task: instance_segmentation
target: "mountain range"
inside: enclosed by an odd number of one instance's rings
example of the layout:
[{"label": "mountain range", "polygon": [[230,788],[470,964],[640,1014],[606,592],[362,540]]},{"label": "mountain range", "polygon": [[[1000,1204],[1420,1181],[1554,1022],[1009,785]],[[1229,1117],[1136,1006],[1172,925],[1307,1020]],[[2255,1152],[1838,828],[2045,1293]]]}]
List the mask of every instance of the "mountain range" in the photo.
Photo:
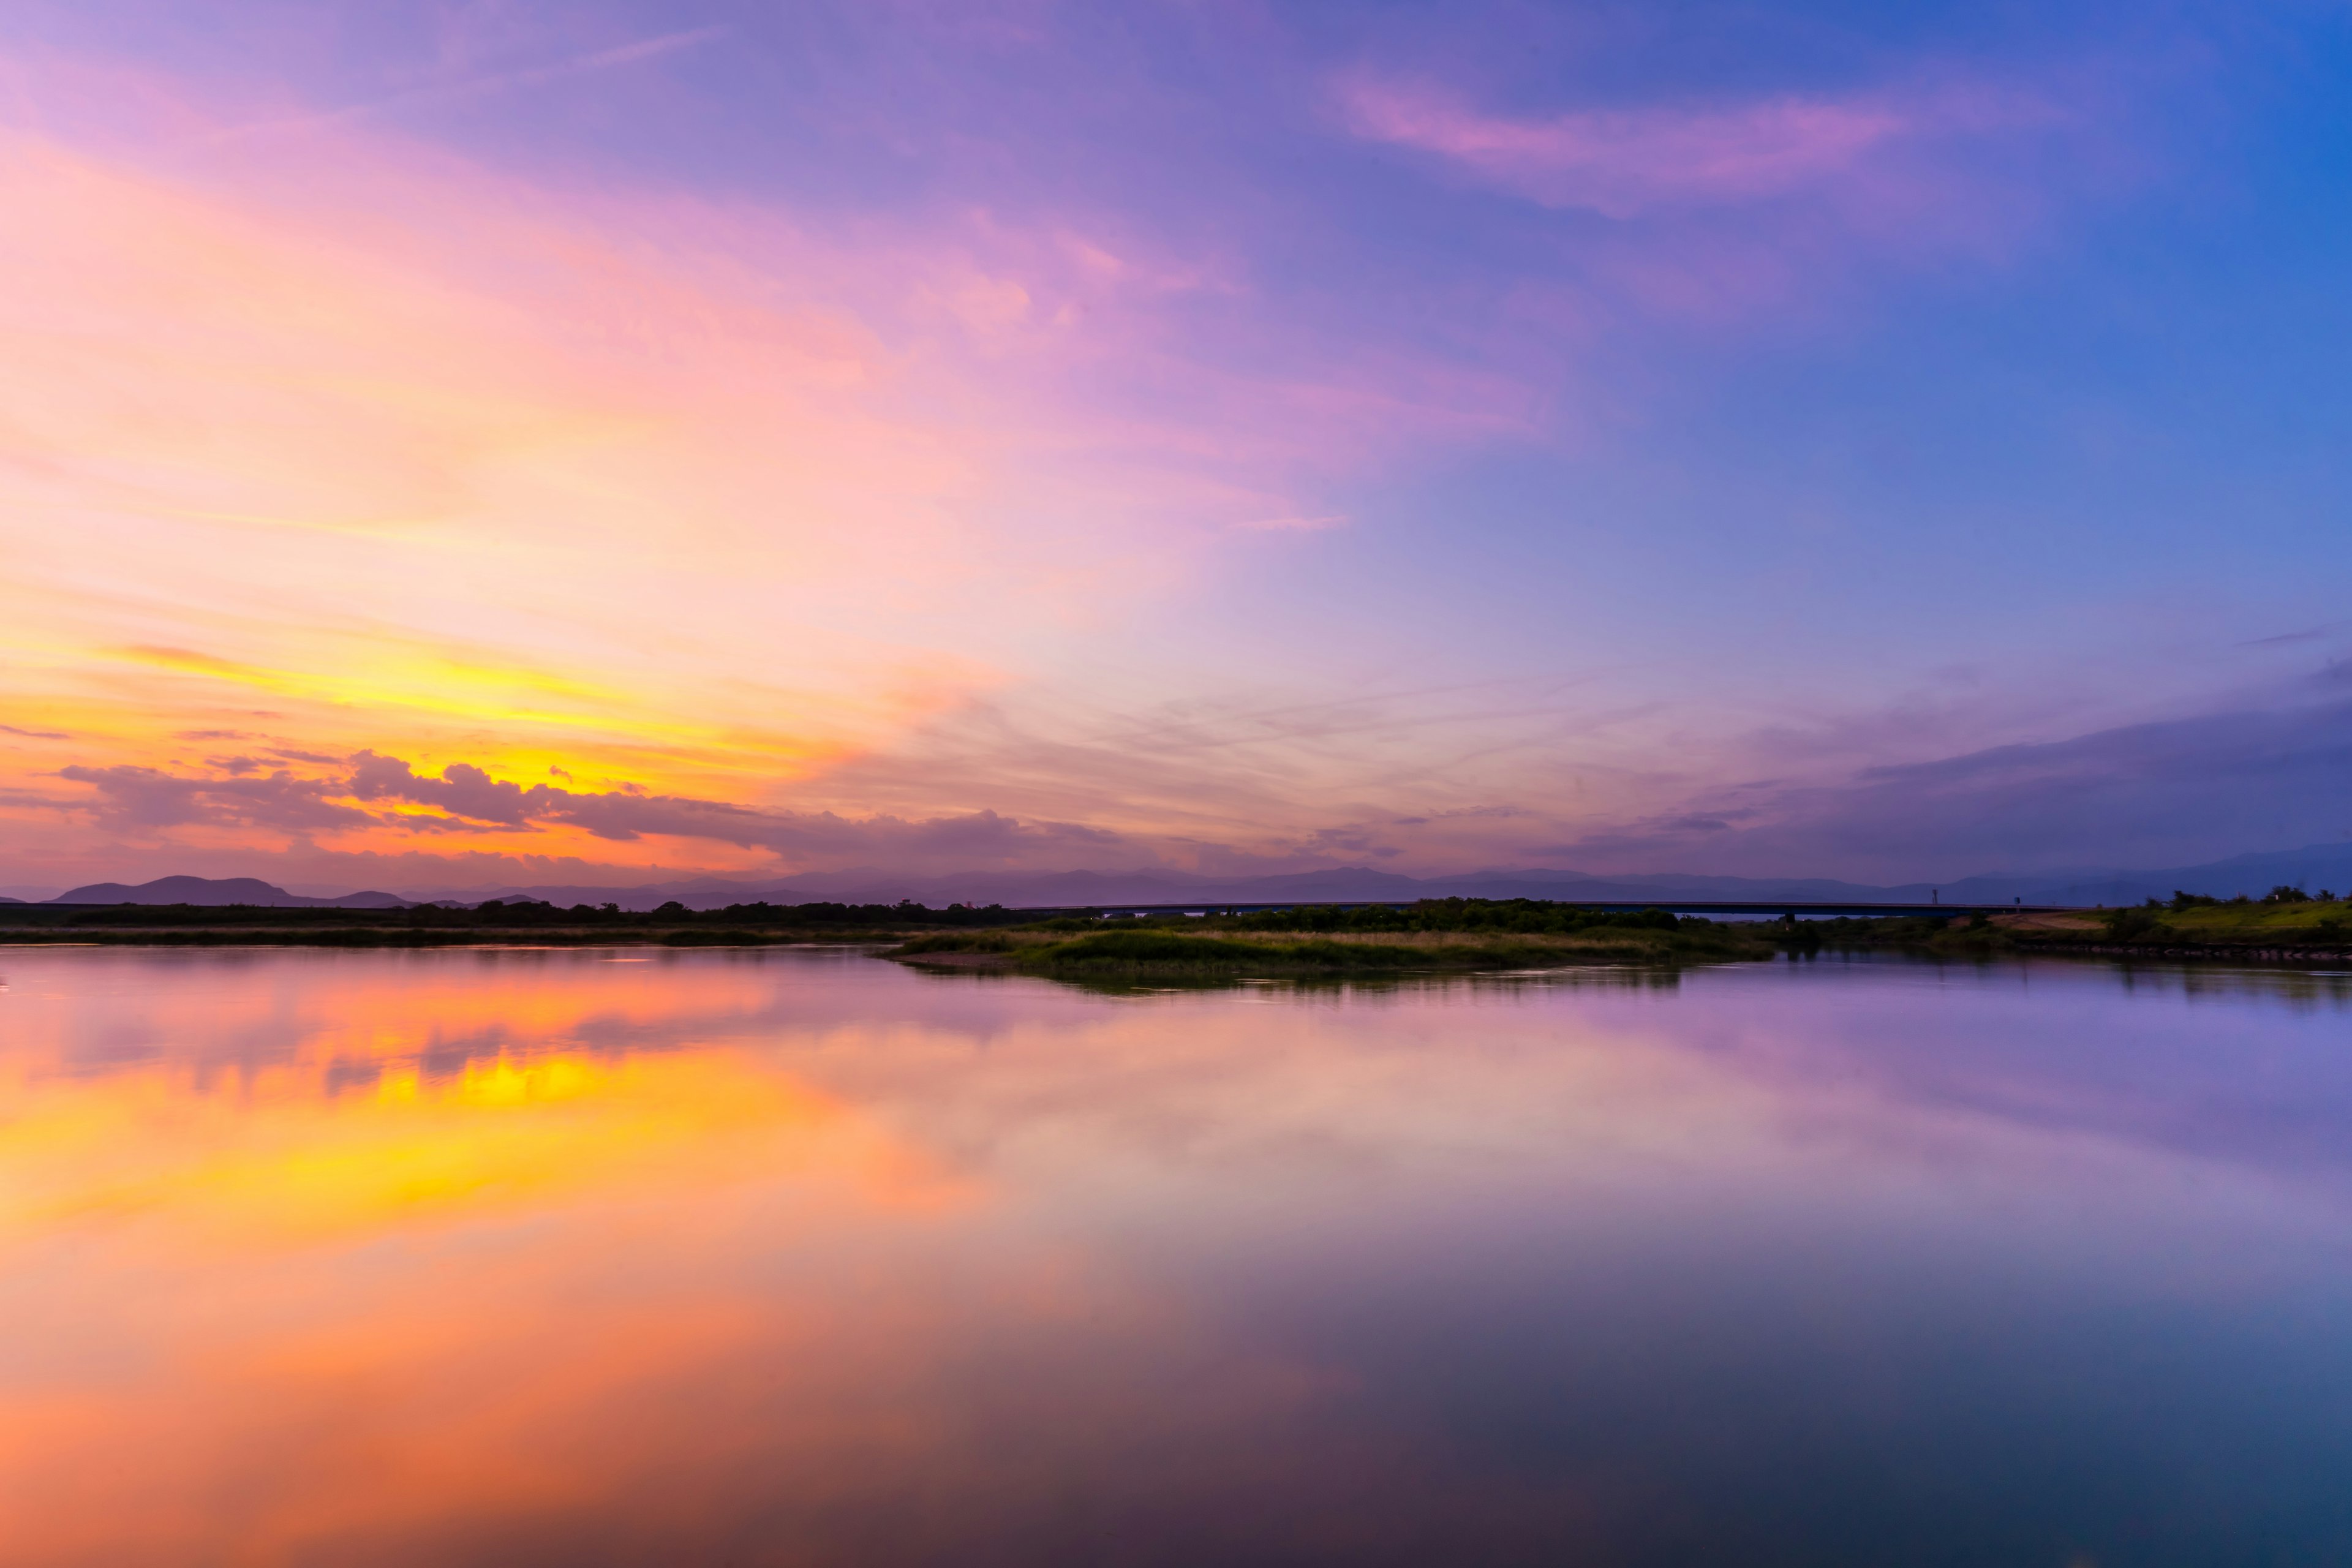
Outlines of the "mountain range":
[{"label": "mountain range", "polygon": [[[136,886],[108,882],[77,888],[46,902],[53,904],[227,905],[274,907],[404,908],[416,901],[386,892],[363,891],[326,898],[299,896],[255,878],[213,879],[174,875]],[[22,904],[26,900],[9,900],[1,901]]]},{"label": "mountain range", "polygon": [[896,902],[908,899],[937,908],[954,903],[1077,908],[1133,904],[1409,900],[1454,896],[1605,901],[1733,900],[1827,902],[1917,902],[1935,895],[1950,903],[2130,904],[2181,889],[2220,897],[2259,895],[2282,883],[2352,891],[2352,842],[2246,855],[2189,867],[2148,870],[2090,868],[1972,877],[1950,882],[1874,886],[1822,879],[1766,879],[1678,874],[1602,876],[1559,869],[1495,870],[1424,879],[1359,866],[1258,878],[1210,877],[1169,870],[963,873],[919,878],[865,868],[757,880],[707,877],[634,886],[541,885],[394,894],[370,890],[329,897],[303,897],[256,879],[167,878],[136,886],[105,882],[77,888],[47,902],[393,908],[427,902],[472,906],[495,900],[541,900],[562,907],[611,902],[636,911],[674,900],[698,910],[741,902]]}]

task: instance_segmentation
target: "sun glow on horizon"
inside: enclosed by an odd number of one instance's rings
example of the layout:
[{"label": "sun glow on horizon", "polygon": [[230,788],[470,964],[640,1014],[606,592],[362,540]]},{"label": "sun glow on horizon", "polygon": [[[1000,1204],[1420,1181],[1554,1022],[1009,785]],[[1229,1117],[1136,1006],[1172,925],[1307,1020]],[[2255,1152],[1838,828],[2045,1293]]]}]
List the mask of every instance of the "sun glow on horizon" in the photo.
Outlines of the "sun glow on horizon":
[{"label": "sun glow on horizon", "polygon": [[[2282,115],[2336,113],[2261,62],[2298,30],[2222,45],[2176,17],[2122,39],[2074,5],[2053,26],[1668,11],[1601,39],[1573,7],[1313,11],[1248,27],[1151,5],[1084,26],[1062,10],[736,9],[650,31],[626,7],[330,7],[299,26],[268,7],[38,5],[0,49],[0,884],[25,891],[188,872],[410,890],[646,871],[921,877],[1008,870],[1563,869],[1914,881],[2030,867],[2178,864],[2336,840],[2324,780],[2343,710],[2324,672],[2352,645],[2329,601],[2336,353],[2316,218],[2336,189]],[[2260,809],[2214,757],[2273,731],[2313,738],[2266,747]],[[2220,234],[2189,189],[2242,193],[2248,227]],[[1674,38],[1720,34],[1750,66],[1728,79]],[[530,798],[487,817],[446,808],[482,781]],[[413,770],[393,796],[354,793],[368,756]]]}]

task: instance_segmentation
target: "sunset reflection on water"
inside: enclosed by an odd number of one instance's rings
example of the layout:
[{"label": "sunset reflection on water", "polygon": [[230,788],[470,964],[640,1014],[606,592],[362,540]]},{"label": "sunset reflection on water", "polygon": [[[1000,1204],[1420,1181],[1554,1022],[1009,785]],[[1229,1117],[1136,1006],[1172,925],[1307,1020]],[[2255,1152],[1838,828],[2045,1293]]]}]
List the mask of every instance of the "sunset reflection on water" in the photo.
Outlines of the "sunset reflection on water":
[{"label": "sunset reflection on water", "polygon": [[919,976],[851,952],[306,954],[16,951],[0,967],[0,1561],[21,1564],[1322,1560],[1853,1561],[2183,1561],[2209,1532],[2261,1527],[2318,1552],[2352,1539],[2326,1478],[2350,1458],[2352,1088],[2344,995],[2326,977],[2120,978],[2104,970],[1780,965],[1687,975],[1105,997],[1033,982]]}]

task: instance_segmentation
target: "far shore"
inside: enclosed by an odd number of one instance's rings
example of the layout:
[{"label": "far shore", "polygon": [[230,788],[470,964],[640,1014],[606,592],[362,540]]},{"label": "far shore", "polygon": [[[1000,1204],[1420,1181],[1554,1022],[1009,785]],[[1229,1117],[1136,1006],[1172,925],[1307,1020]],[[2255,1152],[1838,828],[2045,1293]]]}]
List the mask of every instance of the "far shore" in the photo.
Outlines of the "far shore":
[{"label": "far shore", "polygon": [[1951,956],[2017,953],[2199,963],[2352,963],[2352,902],[2283,888],[2265,900],[2179,898],[2123,910],[1928,914],[1807,920],[1730,921],[1530,900],[1436,899],[1408,906],[1328,906],[1150,917],[898,905],[746,905],[697,911],[674,903],[651,912],[519,902],[472,908],[356,909],[194,905],[0,906],[0,946],[292,947],[373,949],[658,947],[678,949],[864,945],[918,968],[1049,974],[1352,974],[1496,972],[1606,964],[1677,965],[1760,961],[1781,952],[1906,951]]}]

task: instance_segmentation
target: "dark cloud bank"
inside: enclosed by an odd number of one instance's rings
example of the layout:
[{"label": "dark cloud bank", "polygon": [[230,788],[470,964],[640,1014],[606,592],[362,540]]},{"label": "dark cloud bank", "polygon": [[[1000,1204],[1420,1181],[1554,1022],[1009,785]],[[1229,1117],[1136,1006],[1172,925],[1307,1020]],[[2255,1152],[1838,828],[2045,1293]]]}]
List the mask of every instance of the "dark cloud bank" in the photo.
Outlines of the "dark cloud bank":
[{"label": "dark cloud bank", "polygon": [[95,800],[44,802],[66,809],[88,809],[119,828],[152,830],[193,824],[245,826],[302,835],[376,825],[453,837],[570,825],[610,842],[632,842],[654,836],[703,839],[804,860],[845,857],[1006,863],[1057,854],[1071,859],[1093,851],[1136,852],[1122,836],[1075,824],[1024,822],[987,810],[913,821],[887,815],[856,820],[830,813],[767,812],[734,804],[626,790],[591,792],[498,780],[473,763],[451,763],[437,776],[418,774],[409,763],[369,751],[348,760],[346,773],[304,776],[282,766],[259,773],[238,757],[212,775],[176,774],[140,766],[66,767],[58,775],[95,790]]},{"label": "dark cloud bank", "polygon": [[2198,865],[2263,847],[2352,843],[2352,701],[2294,708],[2250,710],[2109,729],[2054,742],[1992,748],[1925,763],[1866,769],[1837,786],[1791,786],[1767,781],[1727,791],[1704,808],[1566,841],[1527,847],[1531,860],[1676,863],[1744,871],[1831,866],[1876,880],[1914,880],[1937,868],[2072,877],[2098,867]]},{"label": "dark cloud bank", "polygon": [[[1035,903],[1230,896],[1349,897],[1510,885],[1567,896],[1608,897],[1602,887],[1700,896],[1700,883],[1762,897],[1843,896],[1845,888],[1948,889],[1960,896],[2116,901],[2193,873],[2219,892],[2267,888],[2265,878],[2352,889],[2352,700],[2211,714],[1862,772],[1839,786],[1750,784],[1609,832],[1519,848],[1519,866],[1623,866],[1628,875],[1507,871],[1421,880],[1327,863],[1379,852],[1370,836],[1331,830],[1307,847],[1325,867],[1280,877],[1192,877],[1168,870],[1069,871],[1066,867],[1148,866],[1160,858],[1132,839],[1077,824],[1023,821],[988,810],[926,819],[782,812],[627,789],[594,792],[503,781],[465,763],[425,776],[400,759],[365,751],[328,773],[251,763],[197,776],[129,766],[60,769],[91,795],[39,802],[143,834],[194,823],[244,826],[303,836],[382,823],[452,837],[567,825],[612,842],[667,835],[770,851],[787,861],[859,868],[715,884],[714,893],[762,886],[826,896],[985,897]],[[1664,865],[1687,868],[1671,876],[1631,876]],[[1840,882],[1801,876],[1816,868],[1842,872]],[[2283,856],[2247,851],[2305,846]]]}]

